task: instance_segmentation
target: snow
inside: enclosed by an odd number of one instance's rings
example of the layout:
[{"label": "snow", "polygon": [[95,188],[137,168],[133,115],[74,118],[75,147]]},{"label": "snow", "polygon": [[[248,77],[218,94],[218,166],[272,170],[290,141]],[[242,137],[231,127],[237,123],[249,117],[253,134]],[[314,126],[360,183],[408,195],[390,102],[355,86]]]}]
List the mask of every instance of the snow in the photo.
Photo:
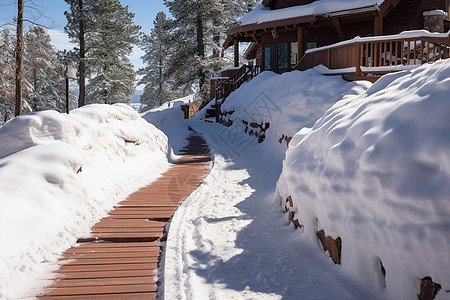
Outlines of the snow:
[{"label": "snow", "polygon": [[[263,72],[229,96],[221,108],[225,111],[236,110],[231,116],[235,123],[229,127],[204,122],[198,117],[185,121],[180,106],[193,100],[191,95],[140,115],[127,105],[91,105],[73,111],[68,115],[49,111],[29,114],[13,119],[0,128],[0,299],[26,298],[45,285],[52,271],[56,269],[59,255],[81,237],[118,202],[141,186],[150,182],[167,169],[172,147],[178,152],[186,143],[185,139],[191,132],[188,126],[204,136],[211,148],[212,169],[201,186],[188,197],[171,220],[163,260],[158,270],[160,299],[351,299],[415,299],[419,293],[420,279],[428,275],[443,286],[436,300],[448,299],[450,271],[450,208],[448,199],[450,174],[450,107],[447,102],[450,89],[450,60],[443,60],[433,64],[384,76],[374,85],[367,82],[346,82],[338,76],[323,76],[320,68],[281,74]],[[335,265],[317,240],[316,232],[321,229],[334,238],[342,237],[342,265]],[[270,123],[266,140],[261,144],[244,132],[242,120]],[[295,229],[280,205],[288,196],[293,196],[295,214],[304,228]],[[294,137],[288,147],[277,142],[282,134]],[[380,260],[386,271],[386,278],[382,274]]]},{"label": "snow", "polygon": [[169,149],[167,145],[167,137],[160,131],[146,122],[128,105],[90,105],[73,111],[68,115],[50,111],[27,114],[11,120],[0,127],[0,241],[0,299],[16,299],[30,296],[47,284],[42,278],[48,279],[52,271],[58,268],[57,262],[59,254],[75,244],[78,238],[88,235],[91,227],[110,210],[114,205],[139,188],[155,179],[168,168]]},{"label": "snow", "polygon": [[448,15],[448,13],[443,11],[444,10],[430,10],[432,11],[427,11],[422,14],[425,16],[442,16],[447,17]]},{"label": "snow", "polygon": [[332,75],[347,74],[355,73],[356,71],[356,67],[345,68],[337,69],[330,69],[321,64],[321,65],[316,66],[314,69],[324,75]]},{"label": "snow", "polygon": [[[376,67],[360,67],[362,72],[387,72],[398,71],[409,70],[417,68],[421,66],[421,61],[416,61],[416,64],[412,64],[415,62],[412,59],[410,65],[404,65]],[[317,65],[314,69],[324,75],[331,75],[348,74],[355,73],[356,69],[355,67],[338,69],[329,69],[322,65]]]},{"label": "snow", "polygon": [[[450,89],[450,60],[443,60],[430,65],[425,65],[417,69],[384,76],[363,94],[339,101],[320,118],[310,130],[304,129],[295,135],[286,154],[282,174],[277,184],[278,202],[292,196],[295,212],[304,228],[301,239],[312,244],[317,243],[316,231],[322,229],[334,238],[340,236],[342,240],[342,271],[366,285],[370,285],[383,299],[414,299],[419,292],[420,279],[429,276],[443,287],[436,299],[448,299],[450,287],[450,208],[448,196],[450,192],[450,140],[448,132],[450,125],[450,108],[448,104]],[[385,279],[382,274],[379,259],[386,270]]]},{"label": "snow", "polygon": [[268,71],[262,73],[249,82],[245,83],[237,90],[230,94],[221,108],[222,112],[237,111],[228,118],[234,121],[233,126],[237,126],[244,132],[245,126],[241,121],[264,123],[269,122],[270,126],[266,137],[274,141],[284,136],[292,136],[303,127],[312,127],[315,121],[322,116],[325,111],[344,96],[352,97],[363,92],[371,85],[367,82],[347,82],[339,76],[325,76],[315,69],[311,69],[303,72],[296,71],[280,74]]},{"label": "snow", "polygon": [[376,10],[377,5],[381,5],[385,0],[322,0],[320,1],[316,1],[310,4],[290,7],[281,9],[273,10],[260,4],[256,8],[240,19],[240,25],[260,24],[262,23],[293,18],[308,16],[319,16],[349,10],[364,8],[369,8],[373,10]]},{"label": "snow", "polygon": [[168,138],[170,147],[176,152],[182,149],[187,144],[186,138],[190,133],[185,125],[184,118],[184,113],[181,109],[181,105],[187,104],[193,101],[195,95],[190,95],[185,97],[168,102],[157,108],[151,110],[142,114],[142,118],[152,124],[165,133]]},{"label": "snow", "polygon": [[[164,256],[164,281],[162,286],[164,299],[298,299],[299,295],[304,299],[375,299],[370,290],[350,279],[338,268],[328,262],[328,258],[321,253],[318,246],[302,242],[297,232],[289,222],[279,206],[274,206],[275,185],[280,173],[285,149],[274,144],[259,144],[251,138],[248,149],[239,155],[229,149],[231,140],[224,138],[224,133],[233,132],[233,127],[229,128],[196,120],[189,120],[188,124],[198,132],[203,134],[212,148],[213,168],[199,189],[189,196],[172,219]],[[241,139],[249,138],[243,132],[238,134]]]}]

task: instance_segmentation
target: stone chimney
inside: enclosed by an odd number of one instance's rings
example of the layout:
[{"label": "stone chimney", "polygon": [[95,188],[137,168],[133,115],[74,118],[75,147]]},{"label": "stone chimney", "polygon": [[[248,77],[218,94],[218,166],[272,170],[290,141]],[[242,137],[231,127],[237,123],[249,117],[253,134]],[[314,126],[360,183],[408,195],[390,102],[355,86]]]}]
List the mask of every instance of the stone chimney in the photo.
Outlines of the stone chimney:
[{"label": "stone chimney", "polygon": [[423,13],[424,21],[424,29],[429,31],[431,32],[435,32],[444,33],[444,21],[447,17],[447,13],[441,10],[434,10],[432,11],[428,11]]}]

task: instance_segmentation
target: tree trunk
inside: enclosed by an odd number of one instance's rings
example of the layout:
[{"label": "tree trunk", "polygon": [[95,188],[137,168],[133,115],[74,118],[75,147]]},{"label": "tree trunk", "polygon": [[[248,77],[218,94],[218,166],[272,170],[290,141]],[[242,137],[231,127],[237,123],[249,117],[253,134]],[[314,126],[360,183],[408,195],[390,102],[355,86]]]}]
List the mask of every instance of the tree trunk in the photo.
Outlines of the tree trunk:
[{"label": "tree trunk", "polygon": [[[202,15],[199,7],[199,10],[197,16],[196,24],[197,34],[197,55],[201,58],[199,59],[203,59],[205,55],[204,35],[203,24]],[[199,68],[198,72],[199,80],[199,89],[200,93],[202,92],[202,88],[205,83],[206,79],[205,73],[203,69]]]},{"label": "tree trunk", "polygon": [[163,87],[163,70],[164,66],[162,53],[163,49],[162,44],[163,43],[159,42],[159,64],[158,68],[159,74],[159,102],[160,106],[162,106],[165,100],[163,94],[164,96]]},{"label": "tree trunk", "polygon": [[22,83],[23,75],[22,71],[23,67],[23,9],[23,0],[18,0],[18,10],[17,27],[16,62],[16,69],[15,80],[16,84],[15,105],[15,115],[16,117],[20,115],[22,111],[22,89],[23,81]]},{"label": "tree trunk", "polygon": [[85,105],[85,86],[86,88],[85,77],[86,68],[85,63],[85,38],[84,25],[83,4],[83,0],[79,0],[80,17],[79,32],[80,53],[79,72],[80,79],[79,80],[79,92],[78,107],[81,107]]}]

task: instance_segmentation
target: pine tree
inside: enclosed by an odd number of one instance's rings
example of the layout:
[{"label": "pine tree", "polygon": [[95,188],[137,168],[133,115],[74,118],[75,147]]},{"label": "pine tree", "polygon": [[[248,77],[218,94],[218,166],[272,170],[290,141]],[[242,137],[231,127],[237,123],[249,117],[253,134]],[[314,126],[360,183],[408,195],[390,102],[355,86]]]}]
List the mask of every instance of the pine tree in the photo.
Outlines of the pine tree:
[{"label": "pine tree", "polygon": [[15,41],[14,32],[9,29],[4,29],[0,31],[0,126],[2,124],[14,116],[14,111],[15,87],[14,83],[15,77],[15,47],[14,49]]},{"label": "pine tree", "polygon": [[132,45],[139,42],[138,38],[140,27],[133,23],[134,14],[128,11],[128,6],[123,7],[118,0],[98,0],[93,7],[95,17],[95,34],[88,34],[86,40],[89,50],[88,57],[91,79],[87,88],[87,101],[91,103],[109,103],[126,102],[130,101],[130,95],[134,92],[135,71],[128,57],[132,51]]},{"label": "pine tree", "polygon": [[166,74],[170,61],[170,57],[172,46],[170,42],[171,34],[172,22],[168,20],[164,12],[159,12],[156,17],[153,23],[154,27],[149,34],[142,35],[140,44],[145,53],[142,58],[146,67],[142,68],[138,71],[138,75],[144,75],[137,85],[145,84],[143,96],[141,94],[141,110],[144,111],[161,105],[169,100],[173,95],[173,90],[177,89],[172,85],[172,81]]},{"label": "pine tree", "polygon": [[176,42],[177,46],[169,73],[176,77],[183,88],[186,94],[195,90],[198,100],[208,100],[209,91],[208,78],[215,76],[220,70],[232,64],[224,56],[222,45],[225,39],[225,31],[235,24],[237,19],[256,5],[258,1],[252,0],[245,1],[229,0],[216,1],[214,0],[165,0],[164,2],[174,17],[177,27],[174,31],[173,37]]},{"label": "pine tree", "polygon": [[66,11],[65,13],[68,23],[65,29],[71,41],[79,45],[78,52],[79,80],[79,92],[78,107],[85,105],[86,68],[86,54],[85,35],[89,32],[93,32],[93,25],[92,4],[96,1],[90,0],[65,0],[70,6],[70,11]]},{"label": "pine tree", "polygon": [[35,26],[31,28],[24,38],[24,46],[25,50],[24,57],[24,97],[30,105],[34,111],[39,111],[49,109],[55,110],[63,112],[65,107],[64,67],[58,58],[56,52],[51,44],[50,36],[45,32],[43,28]]},{"label": "pine tree", "polygon": [[[66,0],[71,6],[71,12],[66,12],[68,23],[66,30],[71,38],[80,45],[80,61],[86,63],[86,71],[90,78],[89,83],[86,87],[86,103],[109,103],[126,102],[130,100],[130,95],[134,89],[135,73],[128,57],[132,50],[132,44],[138,43],[138,34],[140,27],[133,23],[134,14],[128,12],[128,7],[123,7],[118,0]],[[82,84],[80,84],[80,95],[82,92]],[[85,59],[81,58],[84,51]],[[80,72],[82,67],[80,63]]]}]

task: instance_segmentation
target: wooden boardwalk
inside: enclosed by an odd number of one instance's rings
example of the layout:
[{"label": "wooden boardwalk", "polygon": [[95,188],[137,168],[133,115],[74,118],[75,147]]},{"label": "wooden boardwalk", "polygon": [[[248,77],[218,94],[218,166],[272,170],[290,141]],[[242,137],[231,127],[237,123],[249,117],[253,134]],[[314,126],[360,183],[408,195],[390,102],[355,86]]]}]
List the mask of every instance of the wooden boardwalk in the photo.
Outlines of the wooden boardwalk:
[{"label": "wooden boardwalk", "polygon": [[92,228],[90,235],[78,240],[78,245],[66,251],[61,258],[61,266],[57,273],[57,279],[37,298],[44,299],[150,299],[156,298],[157,284],[154,278],[154,271],[158,266],[160,251],[160,242],[166,239],[164,228],[166,223],[171,217],[179,205],[199,186],[210,169],[209,150],[204,140],[196,135],[192,135],[188,138],[189,144],[182,151],[182,158],[176,163],[160,178],[148,186],[142,188],[117,205],[109,214]]}]

